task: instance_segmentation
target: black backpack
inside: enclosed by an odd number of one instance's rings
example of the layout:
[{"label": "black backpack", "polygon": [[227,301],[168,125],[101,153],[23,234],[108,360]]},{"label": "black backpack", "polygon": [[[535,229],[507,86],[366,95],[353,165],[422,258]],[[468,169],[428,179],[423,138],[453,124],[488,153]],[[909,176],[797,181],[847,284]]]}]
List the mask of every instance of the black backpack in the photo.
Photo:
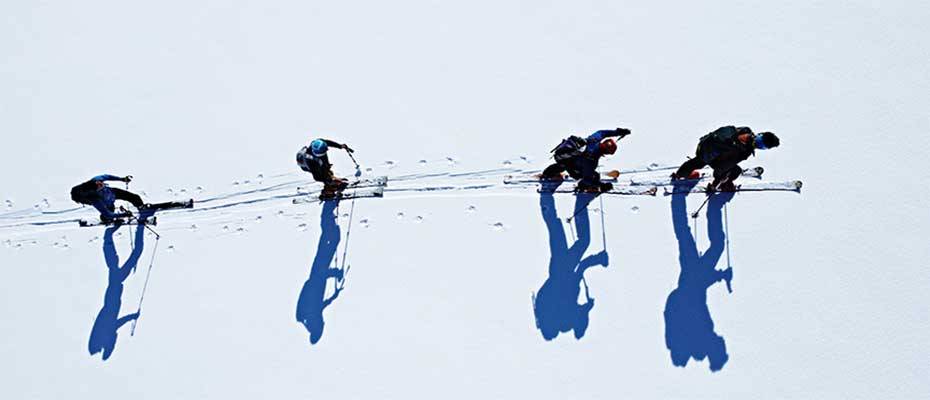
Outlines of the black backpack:
[{"label": "black backpack", "polygon": [[79,204],[92,205],[99,197],[97,191],[96,182],[92,181],[85,182],[76,186],[71,189],[71,199]]},{"label": "black backpack", "polygon": [[297,163],[302,170],[308,172],[312,172],[308,163],[308,154],[307,156],[308,148],[305,146],[297,153],[296,158]]},{"label": "black backpack", "polygon": [[587,142],[585,139],[578,136],[572,135],[565,139],[551,151],[556,162],[564,161],[582,155],[587,146]]}]

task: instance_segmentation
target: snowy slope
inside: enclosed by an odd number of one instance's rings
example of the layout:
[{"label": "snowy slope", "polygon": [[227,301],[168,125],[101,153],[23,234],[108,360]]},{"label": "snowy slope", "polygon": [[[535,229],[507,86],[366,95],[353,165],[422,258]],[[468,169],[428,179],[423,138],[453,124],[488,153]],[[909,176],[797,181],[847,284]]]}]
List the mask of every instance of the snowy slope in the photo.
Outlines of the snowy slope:
[{"label": "snowy slope", "polygon": [[[3,398],[302,398],[319,396],[357,398],[922,398],[929,392],[928,373],[929,201],[918,190],[930,184],[919,164],[926,158],[930,81],[925,47],[927,8],[919,3],[820,2],[789,5],[722,2],[642,5],[622,2],[525,3],[521,2],[314,4],[284,2],[271,5],[170,2],[152,6],[98,2],[76,5],[12,2],[2,22],[0,92],[0,169],[5,186],[0,191],[0,307]],[[743,167],[765,166],[764,182],[804,181],[802,191],[715,195],[693,221],[691,217],[706,196],[603,196],[569,224],[578,196],[540,194],[533,185],[505,185],[507,176],[528,176],[546,166],[548,151],[565,135],[625,125],[633,130],[603,167],[621,170],[620,183],[656,181],[692,153],[698,136],[729,123],[778,132],[783,145],[749,160]],[[153,202],[195,198],[195,209],[160,212],[155,234],[126,227],[111,231],[78,227],[75,221],[95,214],[68,201],[69,187],[101,172],[135,175],[131,188]],[[352,144],[365,176],[389,176],[385,197],[332,204],[292,203],[319,188],[293,164],[294,153],[317,134]],[[338,174],[353,175],[350,159],[334,154]],[[145,287],[139,320],[119,324],[138,310]]]}]

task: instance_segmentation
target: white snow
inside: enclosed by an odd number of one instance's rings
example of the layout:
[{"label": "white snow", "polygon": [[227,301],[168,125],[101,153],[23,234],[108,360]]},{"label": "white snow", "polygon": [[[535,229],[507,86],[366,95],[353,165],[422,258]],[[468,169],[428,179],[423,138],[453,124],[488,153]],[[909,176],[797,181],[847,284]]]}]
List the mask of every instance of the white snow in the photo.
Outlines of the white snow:
[{"label": "white snow", "polygon": [[[924,398],[930,391],[930,323],[928,319],[930,200],[920,189],[930,184],[923,167],[930,144],[930,63],[925,44],[930,8],[919,2],[694,2],[644,4],[598,1],[547,3],[514,2],[200,3],[169,1],[152,6],[106,2],[48,3],[16,1],[6,5],[0,28],[1,205],[0,222],[2,398],[437,398]],[[538,315],[550,264],[549,233],[534,185],[504,185],[507,175],[530,176],[545,167],[549,150],[564,136],[623,126],[633,130],[603,167],[655,180],[692,154],[698,137],[728,123],[777,132],[783,146],[760,153],[742,166],[765,166],[764,182],[804,181],[802,192],[737,193],[726,205],[727,250],[714,265],[718,272],[732,266],[732,294],[713,270],[683,277],[670,196],[605,196],[590,205],[590,241],[585,256],[607,252],[607,266],[590,266],[582,283],[561,287],[580,304],[594,298],[587,324],[545,340]],[[318,262],[323,204],[291,202],[320,190],[294,163],[294,153],[316,136],[348,142],[367,177],[390,176],[384,198],[341,202],[336,216],[340,238],[331,262]],[[144,250],[118,292],[119,269],[108,270],[106,230],[59,222],[95,216],[68,199],[70,187],[101,172],[135,176],[129,188],[153,202],[196,198],[195,209],[159,212],[155,234],[124,226],[112,234],[119,267],[129,261],[133,242]],[[666,344],[666,308],[671,303],[700,314],[702,283],[715,334],[724,338],[728,359],[716,373],[707,359],[676,368]],[[297,316],[299,303],[317,307],[341,289],[322,314],[325,325],[316,345]],[[135,312],[148,275],[140,319],[121,326],[108,359],[92,353],[118,318]],[[574,212],[575,196],[555,194],[555,211],[570,245],[579,232],[564,221]],[[686,217],[700,259],[711,245],[706,211],[695,221]],[[356,171],[350,158],[334,152],[337,173],[351,177]],[[695,211],[705,196],[692,193],[684,209]],[[701,338],[707,331],[692,327],[684,337]],[[326,266],[344,267],[341,277]]]}]

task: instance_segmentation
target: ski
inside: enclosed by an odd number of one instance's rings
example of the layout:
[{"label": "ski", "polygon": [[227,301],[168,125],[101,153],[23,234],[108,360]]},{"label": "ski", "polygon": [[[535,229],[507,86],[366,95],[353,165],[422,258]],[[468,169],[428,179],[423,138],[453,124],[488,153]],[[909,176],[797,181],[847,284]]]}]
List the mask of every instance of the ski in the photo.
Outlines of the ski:
[{"label": "ski", "polygon": [[[138,219],[134,218],[128,220],[120,218],[109,222],[105,222],[98,220],[86,220],[82,219],[78,220],[79,227],[115,226],[122,225],[140,225],[140,221]],[[142,224],[155,226],[157,223],[156,217],[152,216],[143,220]]]},{"label": "ski", "polygon": [[[640,179],[633,179],[628,183],[632,185],[663,186],[663,185],[667,186],[682,183],[689,183],[704,180],[712,177],[712,173],[704,172],[700,172],[700,177],[696,179],[688,179],[672,181],[671,178],[666,177],[662,178]],[[743,177],[761,179],[764,172],[763,167],[757,167],[744,170],[741,175]]]},{"label": "ski", "polygon": [[[538,176],[524,177],[514,176],[506,176],[503,182],[505,184],[514,185],[537,184],[541,183],[550,184],[560,182],[556,179],[543,179]],[[601,183],[613,183],[618,182],[616,178],[605,177],[601,179]],[[567,177],[560,181],[566,183],[576,183],[575,179]]]},{"label": "ski", "polygon": [[383,197],[384,190],[384,186],[375,186],[373,187],[366,187],[354,189],[338,193],[332,196],[323,196],[325,195],[313,196],[309,195],[291,200],[293,204],[304,204],[313,203],[321,201],[334,200],[343,200],[361,198]]},{"label": "ski", "polygon": [[[376,176],[378,177],[360,179],[353,181],[347,183],[346,189],[358,188],[375,187],[380,187],[387,186],[388,178],[387,176]],[[307,187],[297,187],[297,191],[299,192],[306,189],[312,189]]]},{"label": "ski", "polygon": [[[601,194],[620,195],[636,195],[655,196],[658,188],[654,186],[650,187],[640,185],[638,186],[614,186],[610,191],[604,192]],[[577,192],[572,188],[559,188],[554,190],[538,189],[537,192],[542,193],[567,193],[578,194],[581,192]],[[589,194],[597,194],[597,192],[593,192]]]},{"label": "ski", "polygon": [[156,211],[174,209],[186,209],[193,208],[194,204],[194,199],[190,199],[186,201],[176,201],[150,204],[140,209],[140,211]]},{"label": "ski", "polygon": [[[764,182],[748,183],[737,185],[736,192],[769,191],[785,191],[800,192],[803,184],[797,179],[792,181],[776,182]],[[677,185],[670,187],[664,187],[664,196],[687,193],[707,193],[707,187],[704,185],[696,185],[687,190],[682,190],[682,186]]]}]

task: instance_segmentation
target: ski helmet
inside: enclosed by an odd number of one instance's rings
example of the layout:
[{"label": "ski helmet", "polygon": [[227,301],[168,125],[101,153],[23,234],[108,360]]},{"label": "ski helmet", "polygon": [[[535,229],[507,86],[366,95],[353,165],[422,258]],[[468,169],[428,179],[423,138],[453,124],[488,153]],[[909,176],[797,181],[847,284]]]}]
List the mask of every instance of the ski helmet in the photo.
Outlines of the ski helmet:
[{"label": "ski helmet", "polygon": [[311,147],[311,153],[315,156],[321,156],[325,155],[328,149],[326,142],[320,139],[316,139],[311,142],[310,149]]},{"label": "ski helmet", "polygon": [[774,134],[770,132],[761,132],[760,134],[756,135],[754,140],[756,148],[761,150],[773,148],[779,146],[780,142],[778,137]]},{"label": "ski helmet", "polygon": [[617,149],[617,143],[612,139],[607,139],[599,144],[599,148],[602,154],[609,154],[611,155],[615,153]]}]

